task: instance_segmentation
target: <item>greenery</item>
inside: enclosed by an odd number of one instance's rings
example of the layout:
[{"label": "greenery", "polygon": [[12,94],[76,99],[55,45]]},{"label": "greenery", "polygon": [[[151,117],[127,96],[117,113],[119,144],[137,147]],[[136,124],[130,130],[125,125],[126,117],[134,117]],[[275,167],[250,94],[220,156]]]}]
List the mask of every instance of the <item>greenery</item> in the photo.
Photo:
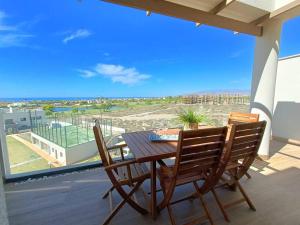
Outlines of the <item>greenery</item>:
[{"label": "greenery", "polygon": [[43,107],[44,112],[45,110],[46,115],[51,115],[54,111],[54,106],[50,104],[45,105]]},{"label": "greenery", "polygon": [[188,110],[183,110],[178,116],[180,121],[186,125],[192,124],[195,123],[200,123],[208,121],[208,119],[206,115],[202,114],[198,114],[190,109]]},{"label": "greenery", "polygon": [[72,110],[72,113],[78,113],[79,110],[78,107],[74,107]]},{"label": "greenery", "polygon": [[104,103],[99,105],[95,104],[92,105],[92,108],[95,109],[99,109],[105,112],[109,112],[111,109],[113,105],[111,102],[107,102],[109,103]]},{"label": "greenery", "polygon": [[34,152],[28,147],[14,138],[10,136],[7,136],[7,143],[9,159],[10,164],[11,168],[11,173],[16,174],[14,173],[29,172],[49,168],[48,162],[44,159]]}]

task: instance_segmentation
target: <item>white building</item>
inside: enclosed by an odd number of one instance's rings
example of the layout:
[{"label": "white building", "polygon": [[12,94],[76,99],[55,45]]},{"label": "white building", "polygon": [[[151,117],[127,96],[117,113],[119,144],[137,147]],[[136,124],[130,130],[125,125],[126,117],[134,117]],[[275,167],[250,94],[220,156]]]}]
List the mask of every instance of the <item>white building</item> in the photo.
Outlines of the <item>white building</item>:
[{"label": "white building", "polygon": [[23,130],[27,130],[31,128],[31,121],[37,120],[41,120],[45,119],[45,114],[43,110],[37,110],[33,113],[28,110],[23,110],[15,109],[10,107],[10,108],[6,110],[4,109],[0,111],[2,115],[4,125],[4,129],[6,133],[18,133]]},{"label": "white building", "polygon": [[[90,128],[94,125],[93,123],[87,124],[83,122],[84,128],[74,125],[70,123],[59,121],[50,121],[50,122],[37,125],[37,127],[33,127],[31,134],[31,142],[35,145],[53,158],[57,160],[61,165],[69,165],[80,162],[84,160],[88,159],[96,155],[98,151],[93,132]],[[125,132],[125,129],[110,126],[106,126],[105,130],[103,126],[103,132],[105,137],[109,137],[116,136],[120,134]],[[116,137],[113,141],[119,141]]]}]

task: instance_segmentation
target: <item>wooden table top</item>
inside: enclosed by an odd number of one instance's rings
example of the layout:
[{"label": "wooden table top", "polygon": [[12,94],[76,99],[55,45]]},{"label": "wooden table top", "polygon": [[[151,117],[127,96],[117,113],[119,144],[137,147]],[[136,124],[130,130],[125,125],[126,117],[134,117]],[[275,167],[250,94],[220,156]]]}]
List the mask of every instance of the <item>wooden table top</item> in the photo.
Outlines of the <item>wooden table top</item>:
[{"label": "wooden table top", "polygon": [[133,154],[138,162],[147,162],[173,157],[176,155],[177,146],[177,142],[154,142],[150,141],[149,136],[150,135],[155,133],[152,131],[138,131],[140,132],[125,133],[121,135],[124,139],[130,150]]}]

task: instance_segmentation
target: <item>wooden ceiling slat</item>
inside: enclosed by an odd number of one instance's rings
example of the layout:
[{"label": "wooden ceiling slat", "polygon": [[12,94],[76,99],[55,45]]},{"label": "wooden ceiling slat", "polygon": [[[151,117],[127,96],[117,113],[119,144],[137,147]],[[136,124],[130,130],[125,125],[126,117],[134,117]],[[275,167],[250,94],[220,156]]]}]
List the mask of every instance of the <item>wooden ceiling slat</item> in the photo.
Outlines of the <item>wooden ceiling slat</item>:
[{"label": "wooden ceiling slat", "polygon": [[237,0],[224,0],[216,6],[211,10],[209,12],[212,14],[217,14],[231,4]]},{"label": "wooden ceiling slat", "polygon": [[117,4],[121,5],[153,12],[194,22],[227,29],[239,32],[257,36],[262,36],[262,27],[229,18],[222,16],[211,14],[211,13],[177,4],[163,0],[146,0],[148,1],[140,0],[103,0],[103,1]]}]

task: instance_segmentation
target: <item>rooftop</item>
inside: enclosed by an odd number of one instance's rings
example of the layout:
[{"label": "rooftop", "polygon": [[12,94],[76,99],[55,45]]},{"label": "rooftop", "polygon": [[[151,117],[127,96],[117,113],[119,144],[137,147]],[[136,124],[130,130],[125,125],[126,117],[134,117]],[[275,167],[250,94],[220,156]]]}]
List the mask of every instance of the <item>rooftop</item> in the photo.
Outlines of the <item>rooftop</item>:
[{"label": "rooftop", "polygon": [[[100,224],[109,211],[109,201],[100,199],[101,194],[110,184],[102,168],[38,180],[33,180],[18,184],[5,184],[8,212],[11,225],[27,224],[34,225],[51,225],[55,224],[64,225],[79,225],[84,224],[93,225]],[[283,142],[272,141],[271,146],[271,158],[266,161],[256,161],[250,172],[252,179],[242,179],[242,183],[257,208],[256,212],[249,210],[246,204],[239,205],[228,210],[232,225],[268,224],[277,225],[292,225],[299,224],[300,204],[299,185],[300,187],[300,147],[282,143]],[[133,210],[129,206],[125,206],[113,220],[111,224],[170,224],[166,210],[163,211],[154,222],[150,216],[142,216]],[[200,209],[198,201],[191,202],[187,201],[174,206],[175,214],[179,223],[181,218],[191,215],[200,214]],[[221,215],[211,195],[207,194],[206,199],[212,212],[216,224],[227,224]],[[220,195],[223,200],[238,197],[239,193],[225,190],[219,188]],[[179,196],[191,190],[191,186],[184,186],[178,190],[175,196]],[[149,184],[145,184],[145,190],[149,190]],[[114,195],[116,205],[118,201],[118,196]],[[163,198],[159,193],[159,199]],[[140,201],[144,200],[141,196]]]}]

